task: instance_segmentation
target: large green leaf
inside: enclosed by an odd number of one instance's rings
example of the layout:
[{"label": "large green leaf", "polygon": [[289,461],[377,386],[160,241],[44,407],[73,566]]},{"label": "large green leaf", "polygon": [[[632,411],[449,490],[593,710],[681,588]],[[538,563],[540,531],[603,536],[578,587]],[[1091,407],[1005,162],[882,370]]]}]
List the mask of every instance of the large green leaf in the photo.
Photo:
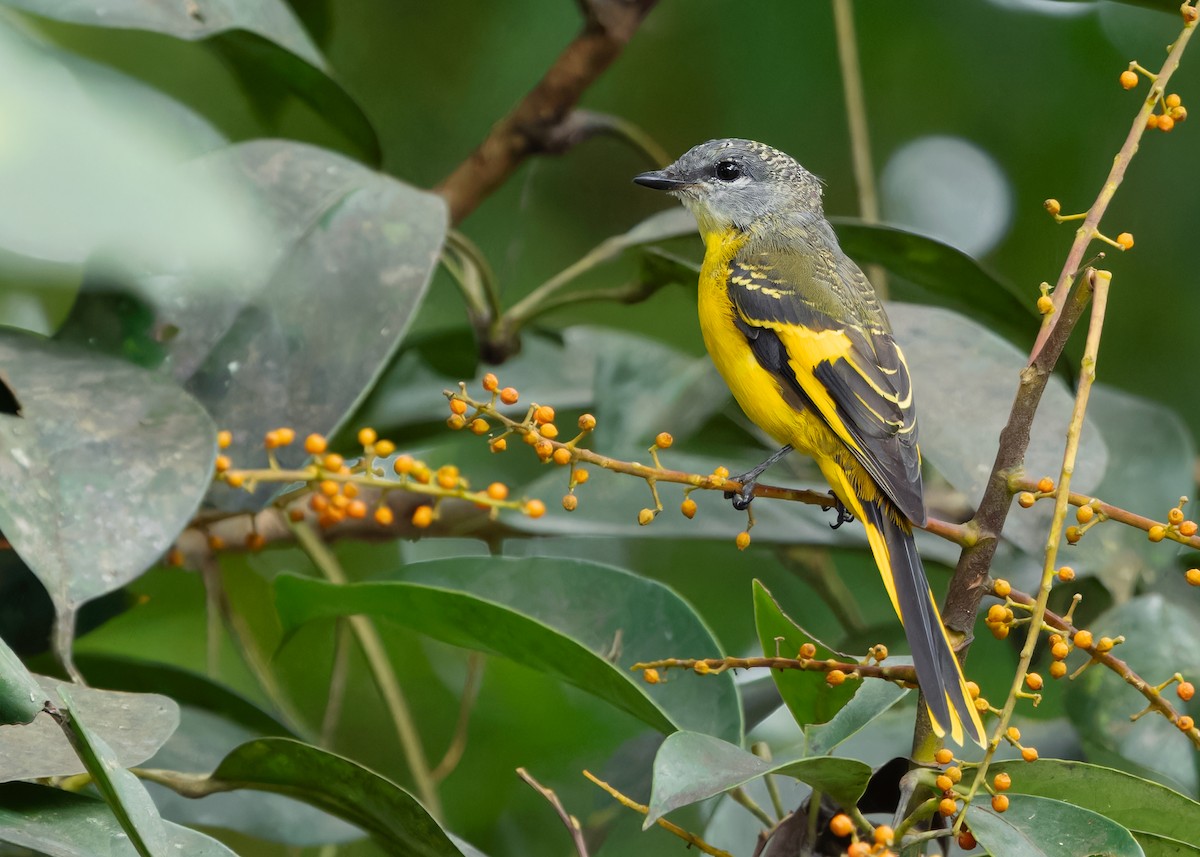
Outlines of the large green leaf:
[{"label": "large green leaf", "polygon": [[[1126,827],[1142,842],[1142,835],[1155,839],[1195,842],[1200,826],[1200,803],[1158,783],[1109,768],[1080,762],[1045,759],[1032,763],[1004,763],[993,766],[995,772],[1008,771],[1012,777],[1012,793],[1048,797],[1090,810]],[[1147,854],[1158,853],[1148,847]]]},{"label": "large green leaf", "polygon": [[858,760],[827,757],[766,761],[734,745],[711,736],[692,732],[678,732],[668,736],[655,757],[652,794],[643,829],[650,827],[660,817],[673,810],[723,793],[767,774],[776,774],[795,778],[828,795],[844,807],[853,807],[863,792],[871,775],[871,768]]},{"label": "large green leaf", "polygon": [[[162,695],[118,692],[72,685],[73,713],[84,718],[93,733],[105,741],[116,762],[125,767],[140,764],[157,752],[175,731],[180,721],[179,708],[174,701]],[[59,728],[47,717],[38,717],[29,725],[0,729],[0,756],[5,762],[0,768],[0,782],[84,773],[85,767]],[[59,679],[36,676],[37,686],[36,697],[39,710],[47,699],[60,707],[69,705],[58,693]]]},{"label": "large green leaf", "polygon": [[[20,782],[0,784],[0,842],[10,843],[50,857],[134,857],[137,853],[109,808],[102,801],[56,788]],[[190,857],[230,857],[234,853],[215,840],[199,832],[164,821],[166,850],[160,853],[184,854]]]},{"label": "large green leaf", "polygon": [[662,584],[614,567],[581,560],[548,558],[461,557],[409,565],[390,579],[338,586],[310,579],[282,576],[276,580],[276,602],[283,627],[289,631],[310,620],[362,613],[384,617],[449,643],[495,653],[576,685],[666,732],[685,728],[740,742],[743,717],[732,675],[701,677],[678,672],[659,685],[649,686],[626,668],[632,663],[670,657],[720,657],[721,649],[709,630],[688,604]]},{"label": "large green leaf", "polygon": [[[1194,794],[1198,791],[1197,755],[1189,739],[1164,718],[1153,714],[1132,722],[1129,717],[1145,707],[1145,699],[1114,672],[1094,666],[1067,686],[1065,700],[1068,713],[1075,723],[1090,760],[1170,784],[1184,792]],[[1182,642],[1200,639],[1200,615],[1157,594],[1139,596],[1100,615],[1089,625],[1096,637],[1124,635],[1127,641],[1113,652],[1142,676],[1157,676],[1177,670],[1188,676],[1200,675],[1200,649]]]},{"label": "large green leaf", "polygon": [[9,646],[0,638],[0,725],[29,724],[42,709],[43,700],[39,698],[42,692],[37,680],[32,676]]},{"label": "large green leaf", "polygon": [[26,564],[46,586],[59,615],[56,649],[68,661],[75,613],[80,604],[118,588],[140,574],[168,549],[195,511],[210,483],[215,451],[215,428],[199,404],[169,379],[122,361],[21,332],[0,329],[0,361],[7,383],[22,404],[22,416],[0,415],[0,487],[0,529]]},{"label": "large green leaf", "polygon": [[66,685],[58,685],[58,694],[68,707],[57,715],[61,728],[86,768],[93,782],[138,853],[144,857],[155,857],[168,853],[172,838],[148,793],[135,776],[123,768],[115,753],[101,737],[92,730],[74,701],[71,690]]},{"label": "large green leaf", "polygon": [[1003,813],[997,813],[981,803],[968,810],[967,822],[980,845],[991,853],[1008,857],[1092,857],[1099,854],[1108,857],[1144,857],[1143,851],[1130,832],[1116,822],[1089,810],[1062,801],[1017,794],[1011,796],[1009,808]]},{"label": "large green leaf", "polygon": [[[847,704],[843,707],[826,723],[805,727],[806,755],[822,755],[830,752],[841,743],[852,737],[877,718],[888,711],[908,693],[908,689],[883,681],[865,681]],[[888,663],[906,663],[908,658],[889,658]]]},{"label": "large green leaf", "polygon": [[844,251],[860,265],[871,263],[880,265],[919,288],[915,294],[903,283],[896,283],[893,297],[902,300],[945,307],[960,312],[1026,349],[1031,345],[1038,328],[1035,306],[1036,292],[1021,290],[1009,281],[995,274],[961,251],[936,239],[893,226],[867,223],[854,218],[831,218]]},{"label": "large green leaf", "polygon": [[[828,722],[848,704],[863,683],[858,681],[848,681],[834,688],[825,681],[825,673],[800,670],[771,670],[781,695],[796,721],[801,727]],[[764,656],[796,657],[802,645],[812,643],[816,648],[815,659],[822,660],[833,658],[844,661],[853,659],[830,648],[790,619],[763,584],[756,579],[753,583],[753,597],[756,628]]]},{"label": "large green leaf", "polygon": [[250,93],[261,92],[264,78],[284,85],[337,128],[373,162],[380,160],[380,144],[369,119],[351,95],[341,86],[321,54],[284,0],[242,0],[233,4],[224,0],[194,0],[188,3],[163,3],[147,0],[1,0],[5,5],[55,20],[96,27],[145,30],[189,41],[203,40],[227,59],[240,72]]},{"label": "large green leaf", "polygon": [[411,795],[389,780],[350,760],[295,740],[279,738],[263,738],[243,744],[229,753],[211,775],[189,775],[166,771],[152,772],[151,779],[190,797],[202,797],[209,794],[246,789],[282,794],[308,803],[357,826],[368,832],[390,853],[427,857],[463,857],[463,852],[455,846],[437,823]]},{"label": "large green leaf", "polygon": [[[94,267],[60,337],[81,341],[153,364],[160,364],[202,401],[220,426],[234,431],[233,458],[239,465],[256,466],[266,461],[260,438],[273,426],[290,425],[300,434],[332,431],[363,396],[400,342],[428,286],[446,229],[445,205],[439,197],[404,184],[330,152],[310,146],[282,141],[257,141],[232,147],[194,162],[189,169],[206,183],[229,189],[231,209],[256,224],[261,234],[254,259],[237,258],[216,266],[210,261],[182,267],[151,249],[128,253],[118,275]],[[295,464],[303,451],[284,450],[283,461]],[[138,259],[139,271],[131,276],[132,259]],[[246,503],[242,497],[229,497],[228,503]]]}]

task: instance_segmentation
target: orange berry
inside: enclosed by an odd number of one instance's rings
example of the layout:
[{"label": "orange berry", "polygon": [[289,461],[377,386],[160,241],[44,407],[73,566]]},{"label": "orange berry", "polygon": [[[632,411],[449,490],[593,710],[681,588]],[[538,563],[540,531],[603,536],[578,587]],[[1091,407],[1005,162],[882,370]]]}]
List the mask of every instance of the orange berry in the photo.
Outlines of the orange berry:
[{"label": "orange berry", "polygon": [[1168,520],[1170,524],[1176,525],[1180,524],[1184,519],[1183,511],[1177,507],[1169,510],[1168,515]]},{"label": "orange berry", "polygon": [[656,446],[661,449],[668,449],[673,443],[673,436],[669,433],[664,431],[657,434],[654,441]]},{"label": "orange berry", "polygon": [[810,642],[801,645],[798,654],[799,658],[804,659],[811,659],[816,656],[817,651],[815,645]]},{"label": "orange berry", "polygon": [[1076,544],[1081,540],[1083,532],[1078,527],[1074,526],[1069,526],[1065,532],[1065,536],[1069,544]]},{"label": "orange berry", "polygon": [[1060,642],[1053,644],[1051,648],[1051,655],[1057,660],[1064,660],[1069,654],[1070,650],[1068,644],[1060,640]]},{"label": "orange berry", "polygon": [[854,829],[853,821],[845,814],[839,813],[830,820],[829,826],[829,830],[837,837],[843,838],[851,835]]},{"label": "orange berry", "polygon": [[1130,90],[1134,88],[1138,85],[1138,76],[1133,70],[1124,70],[1119,77],[1119,82],[1123,89]]},{"label": "orange berry", "polygon": [[330,498],[330,506],[335,509],[340,510],[346,510],[350,503],[350,499],[343,494],[340,493]]},{"label": "orange berry", "polygon": [[1181,6],[1181,15],[1187,24],[1194,24],[1200,16],[1200,13],[1195,6],[1186,3]]},{"label": "orange berry", "polygon": [[555,417],[555,412],[553,408],[549,406],[543,405],[535,409],[533,417],[534,421],[539,424],[552,423]]},{"label": "orange berry", "polygon": [[1014,726],[1010,726],[1006,731],[1006,736],[1010,741],[1019,742],[1021,737],[1020,729]]},{"label": "orange berry", "polygon": [[1027,762],[1032,762],[1038,760],[1038,751],[1033,747],[1024,747],[1021,753],[1023,760]]},{"label": "orange berry", "polygon": [[278,440],[279,446],[287,446],[293,443],[295,439],[295,429],[288,427],[282,427],[275,430]]},{"label": "orange berry", "polygon": [[499,383],[496,375],[489,372],[484,375],[482,381],[482,386],[485,391],[490,392],[495,392],[498,388]]},{"label": "orange berry", "polygon": [[351,482],[342,483],[341,489],[341,493],[347,497],[352,499],[358,496],[359,490],[358,486]]},{"label": "orange berry", "polygon": [[570,463],[571,459],[571,453],[569,449],[565,447],[561,447],[554,450],[552,457],[553,461],[559,465],[566,465]]},{"label": "orange berry", "polygon": [[574,511],[578,505],[578,500],[576,495],[572,494],[565,494],[562,500],[563,508],[567,511]]},{"label": "orange berry", "polygon": [[345,463],[343,456],[335,453],[332,453],[325,456],[322,462],[322,467],[327,470],[337,472]]},{"label": "orange berry", "polygon": [[643,677],[646,682],[650,684],[656,684],[660,683],[661,679],[660,675],[656,669],[652,668],[648,668],[643,671]]},{"label": "orange berry", "polygon": [[[1175,121],[1171,115],[1159,115],[1157,129],[1163,132],[1169,132],[1174,129]],[[1119,238],[1117,242],[1121,243]],[[1127,246],[1125,249],[1129,249]]]},{"label": "orange berry", "polygon": [[990,710],[990,705],[986,698],[980,697],[974,700],[974,706],[978,712],[983,713]]},{"label": "orange berry", "polygon": [[423,529],[429,527],[433,520],[433,508],[428,505],[420,505],[415,510],[412,516],[411,522],[415,527]]},{"label": "orange berry", "polygon": [[1086,649],[1091,647],[1093,643],[1093,636],[1091,632],[1086,630],[1081,630],[1076,632],[1073,638],[1073,642],[1076,647]]},{"label": "orange berry", "polygon": [[1187,715],[1182,715],[1177,719],[1176,724],[1180,731],[1185,732],[1191,731],[1194,727],[1194,721],[1192,717]]},{"label": "orange berry", "polygon": [[992,625],[990,628],[992,634],[995,639],[1000,640],[1006,639],[1010,632],[1010,627],[1007,625]]},{"label": "orange berry", "polygon": [[385,439],[380,439],[374,445],[374,451],[377,456],[386,457],[394,453],[396,448],[392,441]]},{"label": "orange berry", "polygon": [[1010,789],[1012,784],[1011,776],[1005,772],[1000,772],[994,777],[993,784],[994,788],[999,791],[1006,791]]},{"label": "orange berry", "polygon": [[1102,653],[1108,652],[1115,646],[1116,642],[1112,637],[1102,636],[1096,643],[1095,647],[1097,652]]},{"label": "orange berry", "polygon": [[275,449],[281,445],[278,433],[278,431],[273,429],[265,433],[264,438],[264,447],[267,449]]},{"label": "orange berry", "polygon": [[832,686],[838,686],[844,683],[847,677],[845,672],[839,669],[835,669],[828,672],[826,676],[826,682]]},{"label": "orange berry", "polygon": [[1043,204],[1046,211],[1052,215],[1058,215],[1061,211],[1061,204],[1057,199],[1051,198],[1045,200]]},{"label": "orange berry", "polygon": [[[1116,243],[1124,250],[1130,250],[1134,245],[1134,239],[1131,233],[1127,232],[1121,232],[1116,239]],[[1159,127],[1162,128],[1163,120],[1168,117],[1160,117],[1160,123]]]},{"label": "orange berry", "polygon": [[332,480],[324,480],[319,483],[319,489],[321,493],[328,497],[332,497],[340,493],[340,487],[338,483]]},{"label": "orange berry", "polygon": [[1018,496],[1018,504],[1023,508],[1029,509],[1036,503],[1036,498],[1033,493],[1025,491],[1020,493]]},{"label": "orange berry", "polygon": [[1194,697],[1195,689],[1192,683],[1185,681],[1179,684],[1176,690],[1176,692],[1179,698],[1184,701],[1189,701]]},{"label": "orange berry", "polygon": [[1197,534],[1198,527],[1195,521],[1185,520],[1179,526],[1179,533],[1183,536],[1189,538]]},{"label": "orange berry", "polygon": [[1157,129],[1159,125],[1159,114],[1152,113],[1147,116],[1146,125],[1147,129]]},{"label": "orange berry", "polygon": [[447,418],[446,423],[447,427],[455,431],[461,430],[466,426],[466,422],[463,416],[456,414],[452,414]]},{"label": "orange berry", "polygon": [[578,418],[578,426],[580,430],[586,432],[594,430],[597,424],[595,416],[589,413],[585,413]]},{"label": "orange berry", "polygon": [[1067,669],[1066,664],[1062,661],[1056,661],[1051,663],[1048,669],[1052,678],[1057,679],[1061,678],[1066,675]]},{"label": "orange berry", "polygon": [[1025,683],[1030,690],[1037,691],[1043,688],[1043,680],[1040,674],[1036,673],[1028,673],[1025,678]]},{"label": "orange berry", "polygon": [[744,551],[749,546],[751,539],[749,532],[743,531],[738,534],[735,539],[735,543],[738,549],[739,550]]},{"label": "orange berry", "polygon": [[971,850],[977,847],[978,843],[972,833],[968,830],[962,830],[958,835],[957,840],[959,847],[965,851]]},{"label": "orange berry", "polygon": [[640,526],[645,526],[651,523],[655,517],[655,512],[648,508],[642,508],[638,514],[638,522]]},{"label": "orange berry", "polygon": [[1187,112],[1186,108],[1182,106],[1178,106],[1170,109],[1168,115],[1176,122],[1181,122],[1186,121],[1187,116]]},{"label": "orange berry", "polygon": [[978,684],[973,681],[966,681],[966,688],[971,699],[977,699],[981,692]]},{"label": "orange berry", "polygon": [[327,446],[327,442],[324,436],[315,433],[307,436],[304,445],[305,451],[312,455],[318,455],[326,451]]},{"label": "orange berry", "polygon": [[393,469],[397,475],[404,476],[409,474],[413,471],[415,464],[414,459],[409,455],[401,455],[394,460],[393,465]]},{"label": "orange berry", "polygon": [[557,437],[559,433],[557,428],[553,423],[547,422],[541,426],[540,431],[541,435],[545,438],[553,440]]},{"label": "orange berry", "polygon": [[989,622],[998,624],[1008,621],[1008,609],[999,604],[994,604],[989,608],[986,619]]},{"label": "orange berry", "polygon": [[953,787],[952,781],[946,776],[944,774],[937,776],[935,783],[938,790],[944,792],[951,790]]},{"label": "orange berry", "polygon": [[449,403],[449,408],[452,414],[461,415],[465,414],[468,408],[467,404],[465,401],[458,399],[451,399]]},{"label": "orange berry", "polygon": [[953,761],[953,752],[948,748],[941,748],[936,752],[934,757],[938,764],[945,765]]},{"label": "orange berry", "polygon": [[706,661],[700,660],[694,663],[693,668],[694,672],[700,675],[705,675],[710,673],[711,669],[709,665]]},{"label": "orange berry", "polygon": [[460,478],[460,473],[458,468],[453,465],[444,465],[437,470],[436,477],[437,484],[442,488],[448,490],[452,490],[458,486]]},{"label": "orange berry", "polygon": [[489,431],[490,427],[487,421],[482,418],[474,418],[469,425],[471,432],[477,435],[483,435]]},{"label": "orange berry", "polygon": [[224,473],[231,467],[232,463],[230,457],[225,455],[217,455],[215,459],[215,469],[217,473]]},{"label": "orange berry", "polygon": [[534,444],[535,451],[541,461],[548,461],[553,454],[554,448],[550,441],[546,440],[539,440]]},{"label": "orange berry", "polygon": [[870,857],[872,849],[870,845],[864,841],[858,841],[852,843],[848,848],[846,853],[847,857]]},{"label": "orange berry", "polygon": [[998,597],[1005,598],[1011,594],[1012,588],[1010,583],[1004,579],[996,579],[993,585],[993,593]]},{"label": "orange berry", "polygon": [[576,484],[583,484],[587,482],[591,474],[586,469],[580,468],[576,468],[573,475],[573,479]]},{"label": "orange berry", "polygon": [[390,526],[394,521],[394,514],[391,508],[387,506],[381,506],[374,511],[374,518],[377,523],[382,526]]},{"label": "orange berry", "polygon": [[[368,427],[364,427],[359,430],[357,436],[358,442],[365,448],[373,445],[377,439],[377,432],[372,428]],[[457,400],[451,401],[451,410],[460,413],[460,412],[455,410],[455,404]],[[464,405],[465,411],[465,403],[459,403]]]},{"label": "orange berry", "polygon": [[1088,505],[1083,505],[1078,508],[1076,512],[1076,518],[1078,523],[1082,524],[1086,524],[1094,518],[1094,510],[1092,506]]},{"label": "orange berry", "polygon": [[1071,566],[1063,566],[1058,570],[1057,575],[1058,579],[1062,582],[1069,582],[1075,579],[1075,572]]},{"label": "orange berry", "polygon": [[314,511],[321,512],[328,508],[329,504],[328,498],[324,494],[314,493],[310,497],[308,506]]},{"label": "orange berry", "polygon": [[1037,490],[1042,493],[1051,493],[1054,489],[1054,481],[1049,477],[1042,477],[1037,484]]},{"label": "orange berry", "polygon": [[365,502],[360,499],[355,499],[350,502],[346,510],[347,515],[352,518],[359,519],[365,518],[368,512],[368,508]]},{"label": "orange berry", "polygon": [[893,828],[887,825],[880,825],[874,829],[874,840],[877,845],[888,845],[892,844],[894,837],[894,833]]},{"label": "orange berry", "polygon": [[498,482],[494,482],[490,484],[486,490],[487,496],[496,501],[502,501],[508,498],[509,493],[509,489],[504,483]]},{"label": "orange berry", "polygon": [[228,430],[220,430],[217,435],[217,444],[219,449],[226,449],[230,447],[232,443],[232,433]]},{"label": "orange berry", "polygon": [[515,404],[518,401],[519,397],[518,391],[512,387],[506,387],[500,391],[500,398],[501,402],[507,405]]},{"label": "orange berry", "polygon": [[684,499],[681,504],[681,511],[684,516],[690,519],[694,518],[697,511],[697,505],[695,501],[689,497]]},{"label": "orange berry", "polygon": [[1185,579],[1187,583],[1193,586],[1200,586],[1200,568],[1190,568],[1185,574]]},{"label": "orange berry", "polygon": [[729,475],[729,470],[723,466],[719,466],[715,468],[712,475],[719,479],[726,479]]},{"label": "orange berry", "polygon": [[504,437],[494,439],[490,442],[489,447],[493,453],[497,453],[505,451],[507,447],[507,443]]},{"label": "orange berry", "polygon": [[1009,808],[1009,798],[1005,795],[1000,794],[992,796],[991,805],[994,811],[998,813],[1003,813]]},{"label": "orange berry", "polygon": [[1036,306],[1039,313],[1043,315],[1050,315],[1054,310],[1054,300],[1047,295],[1042,295],[1037,299]]},{"label": "orange berry", "polygon": [[524,513],[530,517],[536,519],[542,517],[545,513],[546,509],[544,503],[540,500],[536,499],[532,499],[525,502],[523,509]]},{"label": "orange berry", "polygon": [[945,797],[939,802],[938,809],[940,814],[946,817],[953,816],[957,810],[957,803],[955,799],[951,797]]}]

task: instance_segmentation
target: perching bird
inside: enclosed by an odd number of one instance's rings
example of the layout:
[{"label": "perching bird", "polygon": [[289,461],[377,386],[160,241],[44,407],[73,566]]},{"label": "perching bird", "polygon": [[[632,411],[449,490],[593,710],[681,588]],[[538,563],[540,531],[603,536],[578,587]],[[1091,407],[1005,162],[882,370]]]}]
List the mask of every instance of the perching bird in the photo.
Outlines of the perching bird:
[{"label": "perching bird", "polygon": [[851,514],[861,521],[890,598],[903,624],[935,732],[962,745],[964,732],[982,745],[983,728],[940,617],[914,543],[912,527],[926,522],[911,382],[903,354],[893,338],[887,316],[864,273],[843,253],[822,209],[820,181],[787,154],[752,140],[724,139],[699,144],[665,169],[637,175],[634,182],[675,195],[695,215],[706,250],[699,281],[699,322],[709,354],[747,416],[785,446],[761,466],[737,479],[745,486],[735,505],[746,506],[761,470],[794,448],[813,456],[839,502],[839,523]]}]

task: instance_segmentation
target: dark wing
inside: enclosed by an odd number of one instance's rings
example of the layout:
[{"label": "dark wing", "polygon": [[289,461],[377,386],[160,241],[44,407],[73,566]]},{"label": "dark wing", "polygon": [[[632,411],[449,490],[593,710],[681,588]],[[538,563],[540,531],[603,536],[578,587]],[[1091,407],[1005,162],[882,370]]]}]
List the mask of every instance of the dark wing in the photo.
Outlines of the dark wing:
[{"label": "dark wing", "polygon": [[919,526],[925,523],[915,411],[909,373],[902,354],[892,337],[887,319],[864,275],[846,256],[829,252],[774,251],[769,253],[739,255],[731,264],[726,287],[737,315],[736,322],[760,364],[779,380],[781,390],[792,406],[809,408],[820,415],[902,513]]}]

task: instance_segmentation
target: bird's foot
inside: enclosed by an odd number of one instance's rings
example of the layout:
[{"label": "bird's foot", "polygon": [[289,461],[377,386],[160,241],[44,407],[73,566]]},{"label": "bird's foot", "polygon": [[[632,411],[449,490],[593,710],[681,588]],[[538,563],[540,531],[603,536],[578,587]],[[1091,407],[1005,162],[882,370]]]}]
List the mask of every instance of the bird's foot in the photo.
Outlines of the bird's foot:
[{"label": "bird's foot", "polygon": [[744,473],[729,477],[730,480],[741,483],[742,487],[739,492],[729,491],[724,492],[725,499],[731,500],[735,510],[744,511],[749,507],[753,499],[754,491],[758,478],[767,468],[792,451],[792,445],[785,445],[756,467]]},{"label": "bird's foot", "polygon": [[843,524],[854,521],[854,516],[838,498],[830,491],[830,496],[834,498],[832,507],[836,512],[836,521],[828,526],[834,530],[840,528]]}]

